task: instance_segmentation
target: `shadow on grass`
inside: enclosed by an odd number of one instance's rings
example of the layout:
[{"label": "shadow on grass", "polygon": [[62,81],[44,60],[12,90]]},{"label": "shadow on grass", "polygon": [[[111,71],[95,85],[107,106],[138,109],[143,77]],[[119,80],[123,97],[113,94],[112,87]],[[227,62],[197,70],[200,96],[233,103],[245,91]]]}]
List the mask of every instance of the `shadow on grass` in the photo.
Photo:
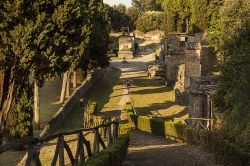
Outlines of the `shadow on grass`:
[{"label": "shadow on grass", "polygon": [[[86,106],[89,100],[98,102],[97,107],[99,113],[101,108],[102,109],[106,103],[110,102],[111,97],[109,97],[113,92],[114,85],[115,86],[120,84],[120,82],[118,81],[121,74],[121,71],[118,69],[110,67],[108,70],[100,80],[96,81],[92,87],[83,97],[84,101],[83,102],[83,107],[78,106],[80,105],[76,105],[69,113],[63,122],[58,126],[56,130],[53,131],[53,133],[63,131],[68,131],[75,130],[81,128],[82,128],[83,120],[84,107]],[[117,96],[118,94],[120,95],[121,94],[121,90],[116,90],[118,91]]]},{"label": "shadow on grass", "polygon": [[167,101],[163,103],[153,103],[146,107],[136,107],[136,111],[138,111],[140,113],[154,111],[165,109],[167,109],[177,104],[175,102]]},{"label": "shadow on grass", "polygon": [[[97,101],[98,103],[97,107],[98,111],[98,112],[103,108],[106,103],[110,102],[111,97],[112,98],[121,96],[122,93],[121,92],[123,88],[113,88],[118,85],[122,85],[122,84],[119,80],[120,75],[121,77],[121,70],[111,67],[104,75],[102,79],[96,82],[96,83],[92,86],[95,87],[90,90],[83,96],[84,100],[84,105],[86,105],[89,100],[93,101]],[[113,94],[114,90],[118,92],[115,94]]]}]

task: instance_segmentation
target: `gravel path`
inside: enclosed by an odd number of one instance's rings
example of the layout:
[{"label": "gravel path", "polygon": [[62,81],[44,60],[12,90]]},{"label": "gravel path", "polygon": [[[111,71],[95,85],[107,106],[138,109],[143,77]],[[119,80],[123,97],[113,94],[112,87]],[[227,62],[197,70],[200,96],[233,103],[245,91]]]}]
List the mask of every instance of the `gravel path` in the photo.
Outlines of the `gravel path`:
[{"label": "gravel path", "polygon": [[[130,87],[133,88],[133,79],[138,77],[138,73],[142,71],[145,71],[147,67],[147,63],[154,60],[154,54],[153,50],[148,48],[145,52],[142,52],[142,54],[137,56],[132,59],[125,60],[125,61],[120,59],[111,61],[111,66],[118,68],[122,71],[119,81],[123,83],[125,86],[126,81],[129,80],[130,80],[132,86]],[[119,106],[118,110],[122,111],[121,112],[120,116],[121,122],[127,123],[127,116],[125,110],[124,112],[125,105],[127,101],[130,101],[130,96],[127,92],[127,90],[124,85],[124,88],[121,95],[122,95],[120,100],[118,104]]]},{"label": "gravel path", "polygon": [[[188,145],[171,140],[167,139],[163,137],[153,135],[140,131],[136,129],[133,129],[127,155],[122,165],[123,166],[153,166],[151,165],[160,166],[205,166],[203,165],[212,166],[216,166],[215,162],[211,154],[207,154],[197,147]],[[151,49],[147,48],[147,51],[136,57],[125,62],[122,60],[114,60],[111,62],[111,66],[118,68],[122,71],[121,76],[119,80],[125,84],[126,80],[130,80],[132,83],[132,89],[133,87],[133,79],[137,77],[139,72],[146,70],[147,66],[147,62],[154,60],[155,53]],[[124,110],[126,102],[130,100],[130,96],[127,92],[125,86],[122,92],[122,96],[117,109],[121,111],[120,117],[122,123],[127,121],[127,116]],[[148,44],[147,42],[143,44]]]}]

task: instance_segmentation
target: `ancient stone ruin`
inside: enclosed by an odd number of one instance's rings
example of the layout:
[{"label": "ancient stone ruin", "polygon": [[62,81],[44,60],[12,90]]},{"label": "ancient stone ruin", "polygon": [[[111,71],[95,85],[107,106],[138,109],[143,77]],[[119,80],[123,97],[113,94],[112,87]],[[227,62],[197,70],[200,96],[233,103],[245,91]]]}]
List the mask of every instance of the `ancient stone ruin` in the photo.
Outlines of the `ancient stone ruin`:
[{"label": "ancient stone ruin", "polygon": [[134,45],[135,35],[131,36],[129,35],[122,35],[118,37],[119,47],[118,57],[124,59],[124,58],[127,59],[132,59],[134,56],[134,52],[135,50]]},{"label": "ancient stone ruin", "polygon": [[175,102],[181,105],[189,106],[189,125],[193,126],[197,124],[199,119],[199,125],[197,125],[198,129],[201,126],[208,129],[211,127],[213,115],[211,97],[210,99],[211,93],[215,92],[217,88],[216,83],[212,77],[215,65],[220,62],[220,58],[210,49],[208,44],[206,41],[206,34],[202,33],[198,34],[166,34],[161,42],[162,46],[162,51],[161,51],[163,58],[167,65],[166,74],[166,81],[174,87],[175,91]]}]

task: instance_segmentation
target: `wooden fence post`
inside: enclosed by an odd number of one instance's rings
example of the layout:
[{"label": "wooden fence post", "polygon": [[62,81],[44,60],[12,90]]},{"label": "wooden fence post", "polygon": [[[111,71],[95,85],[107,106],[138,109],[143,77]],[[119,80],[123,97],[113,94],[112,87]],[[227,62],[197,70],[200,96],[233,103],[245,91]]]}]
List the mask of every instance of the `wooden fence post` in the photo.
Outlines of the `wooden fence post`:
[{"label": "wooden fence post", "polygon": [[59,144],[59,164],[60,166],[64,166],[65,165],[64,162],[64,137],[63,136],[59,136],[58,138]]},{"label": "wooden fence post", "polygon": [[39,158],[40,150],[40,146],[38,145],[30,144],[28,147],[28,158],[27,158],[25,166],[42,166]]},{"label": "wooden fence post", "polygon": [[97,154],[95,153],[99,152],[100,148],[99,143],[100,142],[99,138],[99,134],[98,127],[95,131],[94,141],[95,139],[94,144],[94,148],[95,146],[94,150],[94,154]]}]

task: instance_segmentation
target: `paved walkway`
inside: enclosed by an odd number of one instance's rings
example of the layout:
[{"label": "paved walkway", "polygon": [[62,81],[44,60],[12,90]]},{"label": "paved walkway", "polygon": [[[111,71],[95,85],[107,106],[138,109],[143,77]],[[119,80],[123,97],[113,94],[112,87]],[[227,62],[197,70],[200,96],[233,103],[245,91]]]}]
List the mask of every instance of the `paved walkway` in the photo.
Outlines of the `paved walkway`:
[{"label": "paved walkway", "polygon": [[[153,135],[140,131],[134,128],[132,131],[131,139],[126,158],[121,166],[153,166],[151,165],[160,166],[197,166],[212,165],[216,165],[211,155],[204,152],[199,149],[199,148],[174,141],[167,139],[163,137]],[[138,76],[138,72],[146,70],[147,66],[147,62],[155,60],[154,59],[155,52],[147,47],[146,52],[141,52],[142,54],[126,62],[124,62],[121,60],[115,60],[111,62],[111,66],[118,68],[122,71],[121,76],[119,80],[125,84],[126,80],[130,80],[133,87],[133,79]],[[127,116],[124,110],[126,102],[130,100],[130,96],[127,92],[126,88],[124,87],[118,109],[121,110],[121,115],[120,117],[122,122],[127,121]]]}]

